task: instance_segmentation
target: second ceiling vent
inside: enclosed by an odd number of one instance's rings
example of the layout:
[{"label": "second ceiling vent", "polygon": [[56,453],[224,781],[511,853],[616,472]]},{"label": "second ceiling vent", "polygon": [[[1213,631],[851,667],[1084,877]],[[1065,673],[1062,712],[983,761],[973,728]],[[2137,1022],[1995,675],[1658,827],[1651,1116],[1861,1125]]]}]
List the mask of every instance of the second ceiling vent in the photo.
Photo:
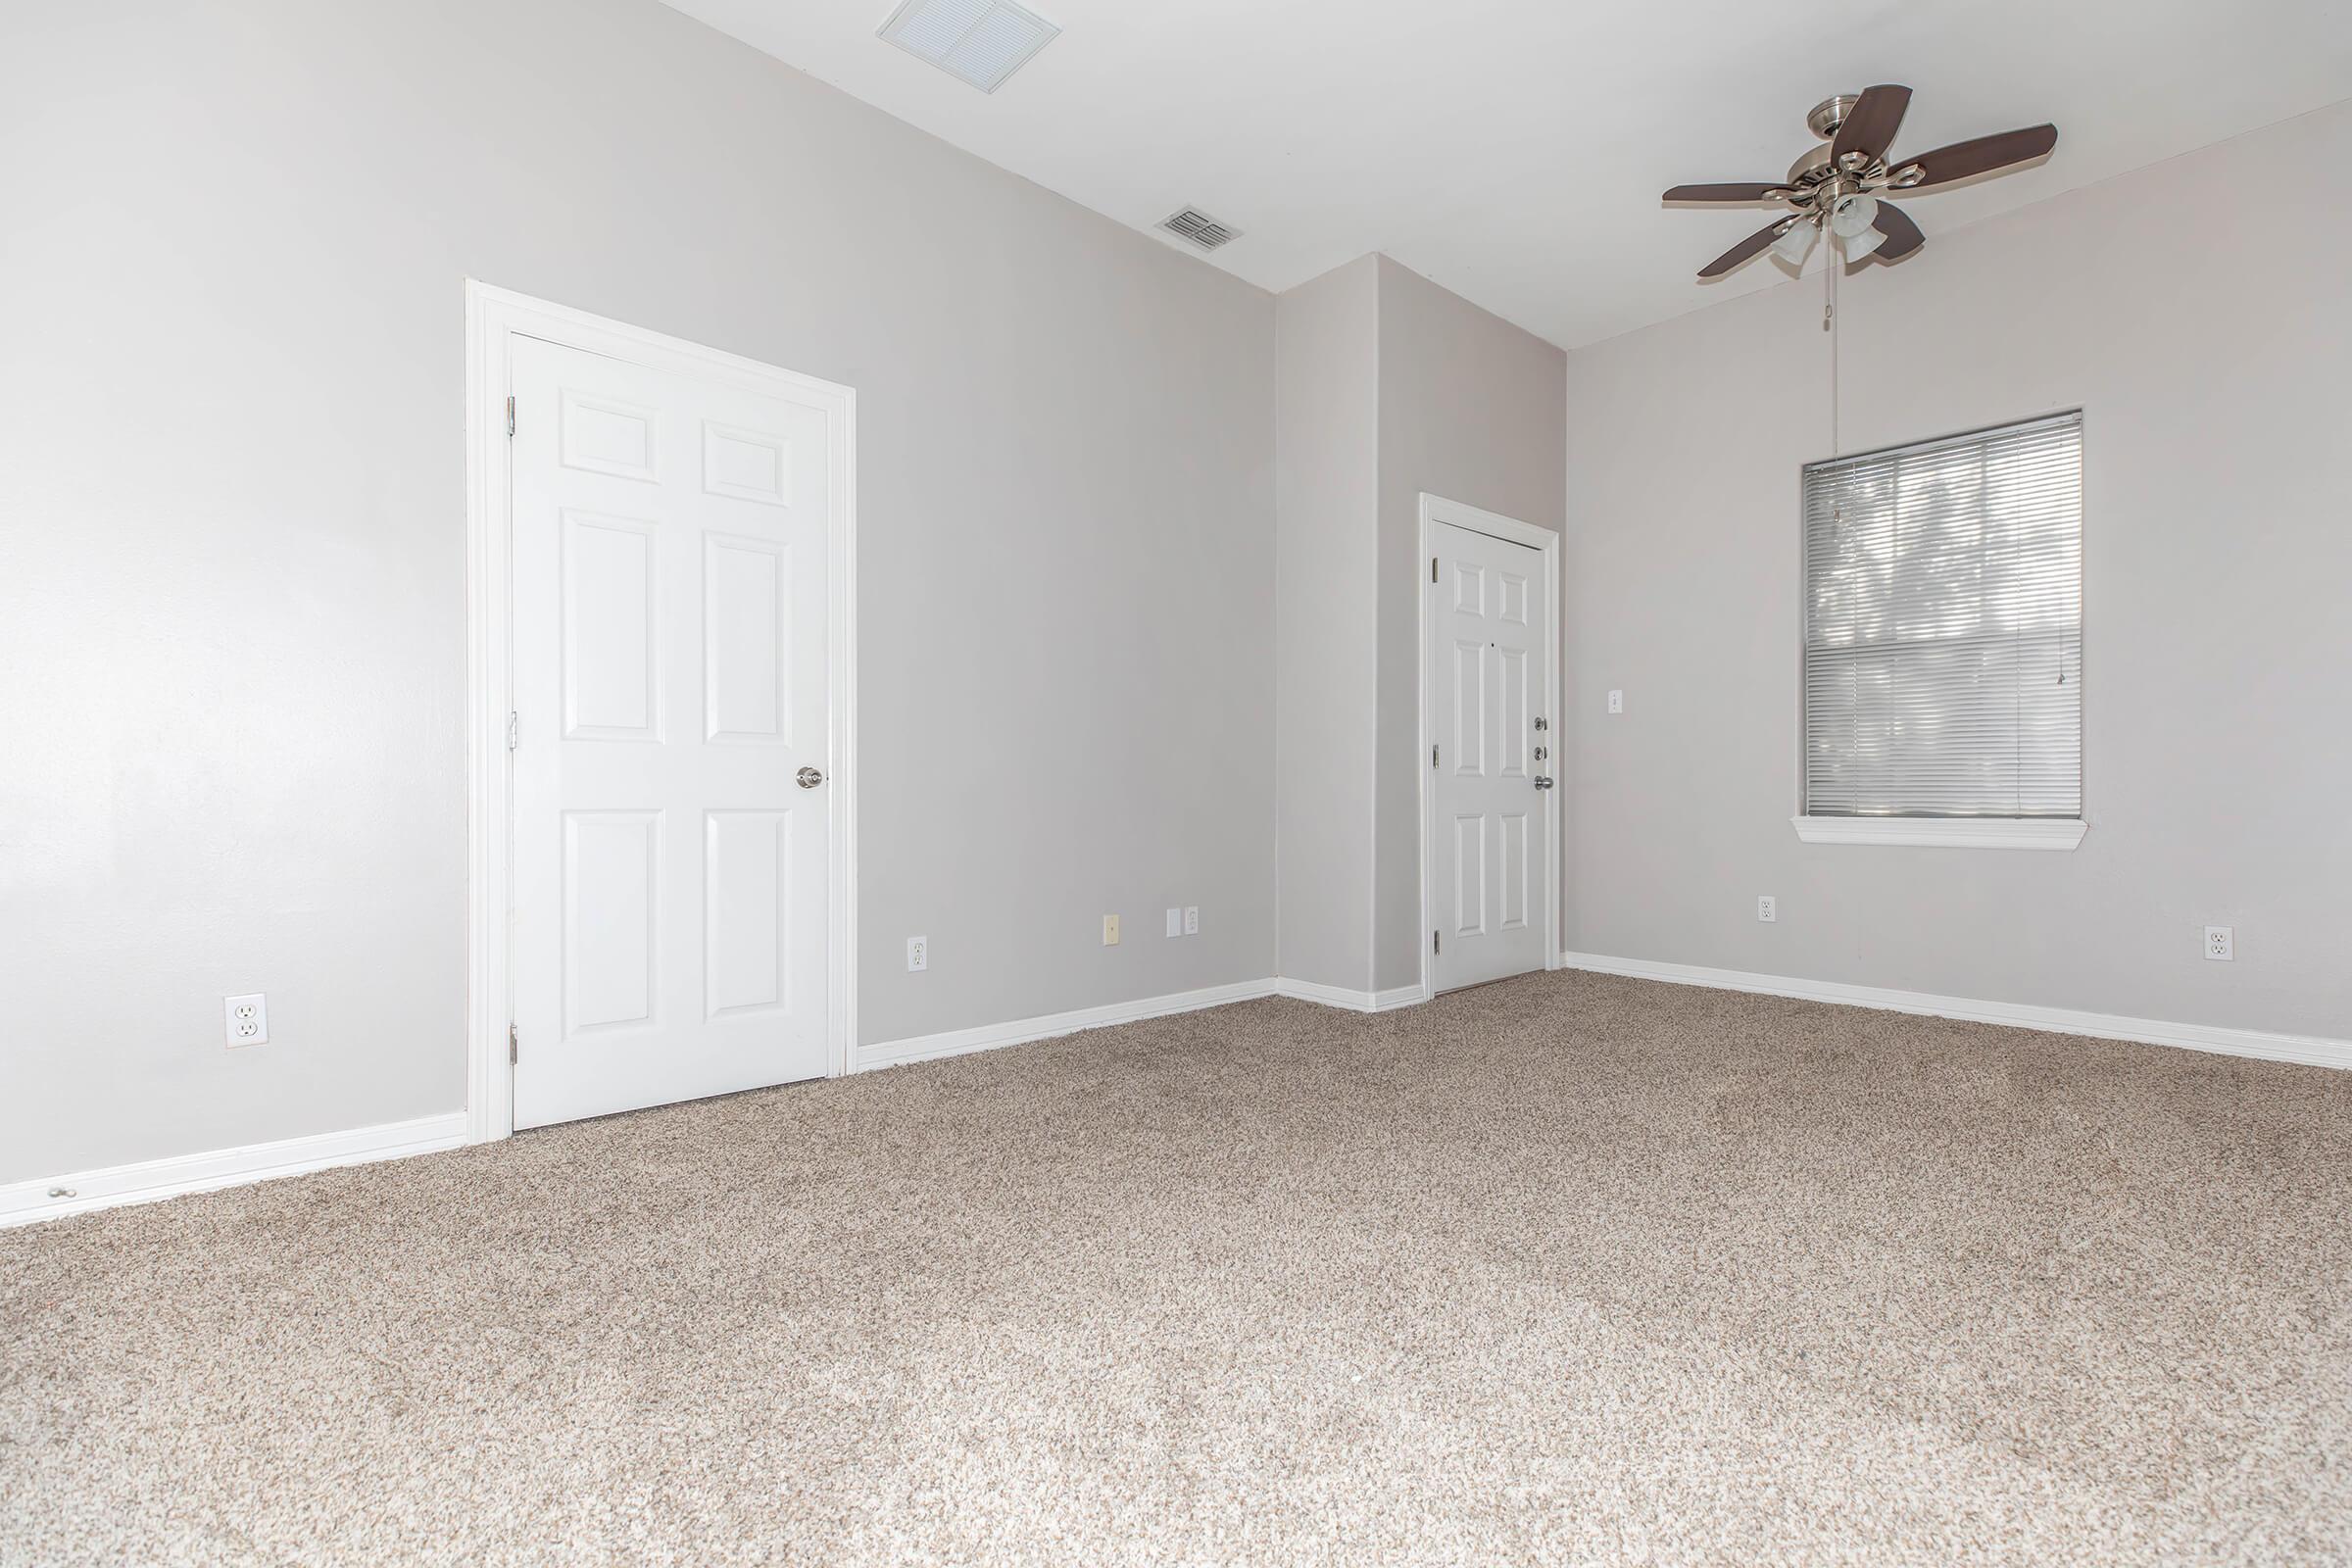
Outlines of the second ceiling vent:
[{"label": "second ceiling vent", "polygon": [[1196,208],[1186,207],[1171,215],[1156,225],[1162,230],[1176,235],[1201,250],[1214,250],[1239,237],[1239,231],[1210,218]]},{"label": "second ceiling vent", "polygon": [[1058,34],[1060,27],[1010,0],[905,0],[877,31],[881,38],[991,94]]}]

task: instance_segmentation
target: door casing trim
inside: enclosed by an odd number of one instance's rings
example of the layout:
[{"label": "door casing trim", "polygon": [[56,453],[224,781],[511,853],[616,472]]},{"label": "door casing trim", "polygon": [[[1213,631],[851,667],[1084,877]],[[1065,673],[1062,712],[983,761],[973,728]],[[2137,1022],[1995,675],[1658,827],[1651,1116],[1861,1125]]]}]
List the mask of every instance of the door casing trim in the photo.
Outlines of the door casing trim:
[{"label": "door casing trim", "polygon": [[[1557,698],[1561,688],[1561,610],[1564,599],[1559,533],[1423,491],[1419,496],[1419,552],[1413,564],[1418,589],[1418,710],[1416,767],[1419,783],[1421,846],[1419,859],[1420,930],[1432,930],[1433,858],[1437,843],[1437,796],[1431,785],[1432,769],[1419,763],[1436,740],[1431,731],[1429,674],[1431,611],[1437,586],[1429,581],[1420,563],[1433,558],[1433,526],[1445,523],[1539,551],[1542,559],[1541,576],[1547,599],[1546,632],[1543,652],[1543,688],[1540,710],[1549,718],[1548,745],[1555,786],[1542,793],[1547,851],[1544,863],[1543,970],[1560,967],[1558,916],[1564,858],[1560,777],[1562,718]],[[1420,1000],[1434,999],[1434,959],[1429,943],[1420,944]]]},{"label": "door casing trim", "polygon": [[827,1073],[836,1077],[851,1070],[857,1012],[856,697],[856,390],[654,331],[467,279],[465,287],[466,345],[466,557],[468,597],[466,1141],[477,1143],[505,1138],[513,1132],[513,1078],[507,1051],[514,998],[510,940],[512,802],[508,716],[512,710],[512,452],[505,425],[514,337],[534,338],[630,363],[827,406],[833,463],[840,477],[828,517],[827,781],[828,811]]}]

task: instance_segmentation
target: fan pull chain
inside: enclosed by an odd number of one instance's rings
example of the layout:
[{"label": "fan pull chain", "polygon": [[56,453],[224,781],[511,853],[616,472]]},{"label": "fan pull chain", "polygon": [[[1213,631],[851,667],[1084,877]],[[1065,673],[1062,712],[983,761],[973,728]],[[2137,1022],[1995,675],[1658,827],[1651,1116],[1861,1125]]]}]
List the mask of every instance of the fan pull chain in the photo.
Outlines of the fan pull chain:
[{"label": "fan pull chain", "polygon": [[1837,282],[1839,261],[1835,240],[1825,229],[1822,246],[1825,266],[1825,300],[1822,329],[1831,335],[1830,370],[1830,415],[1831,456],[1839,455],[1839,346],[1840,334],[1836,309]]}]

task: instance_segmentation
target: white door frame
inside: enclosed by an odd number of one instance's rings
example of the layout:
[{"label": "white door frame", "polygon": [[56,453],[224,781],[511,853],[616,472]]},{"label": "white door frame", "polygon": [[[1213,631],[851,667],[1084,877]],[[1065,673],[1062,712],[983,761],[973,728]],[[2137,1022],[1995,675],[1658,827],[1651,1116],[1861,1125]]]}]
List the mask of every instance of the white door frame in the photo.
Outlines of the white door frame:
[{"label": "white door frame", "polygon": [[[1419,671],[1416,769],[1420,780],[1421,850],[1419,863],[1421,930],[1432,930],[1433,858],[1437,843],[1437,796],[1431,785],[1433,769],[1420,763],[1438,738],[1431,733],[1428,672],[1431,583],[1425,564],[1434,558],[1432,525],[1445,523],[1537,550],[1542,556],[1541,581],[1547,599],[1540,711],[1548,718],[1547,747],[1554,786],[1542,792],[1547,849],[1544,891],[1543,968],[1557,969],[1561,962],[1557,924],[1563,851],[1560,772],[1562,716],[1559,710],[1562,586],[1559,533],[1423,491],[1419,496],[1419,553],[1414,564],[1417,579]],[[1420,996],[1424,1002],[1434,998],[1434,959],[1429,944],[1420,949]]]},{"label": "white door frame", "polygon": [[[849,1072],[856,1036],[857,937],[855,710],[856,394],[854,389],[467,279],[466,286],[468,632],[467,1135],[473,1143],[505,1138],[513,1132],[513,1079],[509,1052],[513,992],[510,939],[512,797],[508,729],[512,687],[512,452],[506,423],[514,337],[524,337],[803,403],[820,399],[831,414],[831,465],[838,477],[828,520],[828,1074]],[[524,723],[550,724],[549,715],[524,715]]]}]

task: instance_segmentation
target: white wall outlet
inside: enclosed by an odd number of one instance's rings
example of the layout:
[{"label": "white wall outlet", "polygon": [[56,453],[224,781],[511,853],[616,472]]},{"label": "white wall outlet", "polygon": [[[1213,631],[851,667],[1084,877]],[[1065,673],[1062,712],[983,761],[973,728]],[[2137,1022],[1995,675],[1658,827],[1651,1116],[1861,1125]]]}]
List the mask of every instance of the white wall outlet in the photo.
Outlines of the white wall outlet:
[{"label": "white wall outlet", "polygon": [[1169,939],[1183,936],[1183,910],[1179,907],[1168,907],[1165,911],[1165,934]]},{"label": "white wall outlet", "polygon": [[1624,695],[1622,690],[1612,690],[1607,693],[1607,711],[1612,714],[1619,714],[1623,712],[1624,707]]},{"label": "white wall outlet", "polygon": [[907,938],[906,949],[906,968],[908,972],[919,972],[927,970],[928,938],[920,935]]},{"label": "white wall outlet", "polygon": [[266,1000],[262,993],[224,998],[224,1029],[226,1046],[233,1048],[264,1044],[269,1040]]},{"label": "white wall outlet", "polygon": [[2228,926],[2209,925],[2204,928],[2204,956],[2208,960],[2223,961],[2234,961],[2234,944],[2233,927]]},{"label": "white wall outlet", "polygon": [[1120,941],[1119,916],[1113,912],[1102,916],[1102,945],[1106,947],[1118,945]]},{"label": "white wall outlet", "polygon": [[1768,923],[1777,923],[1777,899],[1773,896],[1766,895],[1757,897],[1756,906],[1756,917],[1758,921]]},{"label": "white wall outlet", "polygon": [[1200,927],[1200,912],[1198,906],[1186,906],[1183,910],[1183,931],[1186,936],[1198,934]]}]

